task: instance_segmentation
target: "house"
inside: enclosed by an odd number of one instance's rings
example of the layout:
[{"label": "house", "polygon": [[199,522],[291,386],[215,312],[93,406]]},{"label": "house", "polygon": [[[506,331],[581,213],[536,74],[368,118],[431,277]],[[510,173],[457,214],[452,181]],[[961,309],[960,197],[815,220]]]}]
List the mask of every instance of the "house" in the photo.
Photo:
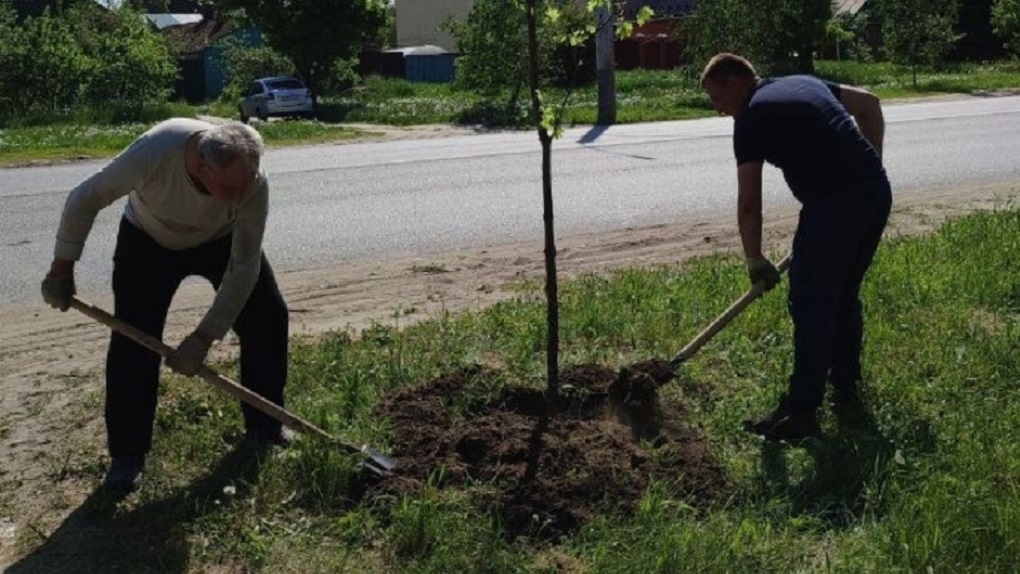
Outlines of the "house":
[{"label": "house", "polygon": [[844,14],[851,15],[855,15],[864,7],[868,0],[833,0],[833,15],[839,15]]},{"label": "house", "polygon": [[627,0],[623,8],[623,20],[630,21],[636,19],[639,10],[646,6],[652,9],[653,15],[651,20],[640,26],[635,26],[632,35],[628,38],[617,40],[614,45],[614,55],[617,68],[624,70],[639,68],[644,69],[673,69],[684,63],[684,56],[681,44],[679,39],[684,20],[693,10],[696,5],[696,0]]},{"label": "house", "polygon": [[202,14],[175,15],[171,14],[151,14],[147,16],[152,25],[163,34],[176,57],[181,74],[175,89],[175,95],[191,103],[203,102],[218,98],[229,81],[226,73],[224,52],[229,42],[235,41],[254,46],[262,45],[263,41],[260,31],[256,28],[237,28],[227,19],[214,10],[208,10]]},{"label": "house", "polygon": [[[616,41],[616,56],[619,67],[623,69],[638,68],[670,68],[678,66],[682,55],[679,43],[673,35],[675,29],[696,4],[696,0],[627,0],[623,7],[623,18],[633,20],[641,7],[646,5],[652,8],[655,15],[652,21],[636,29],[631,39]],[[473,0],[396,0],[397,47],[435,45],[453,52],[457,50],[455,39],[441,28],[443,23],[452,18],[465,19],[473,6]]]},{"label": "house", "polygon": [[463,20],[467,18],[473,4],[473,0],[396,0],[395,5],[396,17],[397,47],[432,45],[438,46],[453,53],[457,50],[456,42],[449,33],[441,29],[443,23],[452,18]]}]

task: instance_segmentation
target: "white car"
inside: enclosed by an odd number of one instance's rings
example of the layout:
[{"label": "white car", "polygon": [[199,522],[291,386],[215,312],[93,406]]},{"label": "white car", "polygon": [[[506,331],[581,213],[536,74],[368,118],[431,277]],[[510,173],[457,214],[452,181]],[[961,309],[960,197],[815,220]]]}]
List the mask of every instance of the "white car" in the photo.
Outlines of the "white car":
[{"label": "white car", "polygon": [[299,79],[291,77],[273,77],[259,79],[253,82],[238,104],[238,110],[240,121],[247,123],[250,117],[256,117],[264,121],[273,116],[312,116],[314,109],[314,104],[309,90]]}]

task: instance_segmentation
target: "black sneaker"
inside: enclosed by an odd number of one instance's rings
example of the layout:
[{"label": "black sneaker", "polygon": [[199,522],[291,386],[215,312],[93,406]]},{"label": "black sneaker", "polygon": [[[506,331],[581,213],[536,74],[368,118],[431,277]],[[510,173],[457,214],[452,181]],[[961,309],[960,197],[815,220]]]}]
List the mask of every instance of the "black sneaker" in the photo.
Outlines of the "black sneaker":
[{"label": "black sneaker", "polygon": [[756,420],[745,421],[743,430],[762,436],[767,440],[792,442],[821,435],[821,431],[815,410],[801,407],[791,404],[784,396],[779,405],[775,410]]},{"label": "black sneaker", "polygon": [[103,480],[103,487],[112,490],[122,492],[132,492],[140,488],[143,479],[144,461],[144,457],[114,457],[111,462],[109,469]]},{"label": "black sneaker", "polygon": [[286,427],[281,426],[280,428],[273,431],[264,431],[252,429],[247,429],[245,433],[244,440],[257,446],[262,447],[285,447],[290,445],[294,439],[293,431]]}]

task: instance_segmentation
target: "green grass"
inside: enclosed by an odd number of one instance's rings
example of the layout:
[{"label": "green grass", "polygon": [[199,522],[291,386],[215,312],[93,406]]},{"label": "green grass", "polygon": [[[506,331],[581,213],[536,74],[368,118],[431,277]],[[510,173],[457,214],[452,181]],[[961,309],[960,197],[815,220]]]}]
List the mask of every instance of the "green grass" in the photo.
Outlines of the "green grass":
[{"label": "green grass", "polygon": [[[42,161],[51,161],[105,158],[114,156],[156,122],[144,123],[133,122],[108,124],[63,123],[47,125],[36,125],[17,128],[0,129],[0,167]],[[329,124],[318,121],[275,121],[258,124],[257,128],[264,138],[268,146],[276,146],[335,142],[359,137],[359,132],[341,125]]]},{"label": "green grass", "polygon": [[[437,124],[435,123],[526,127],[531,103],[523,91],[515,108],[507,109],[508,96],[490,99],[443,84],[410,83],[404,80],[369,77],[363,84],[343,96],[320,98],[318,120],[259,123],[269,145],[290,145],[332,142],[358,137],[357,132],[342,128],[344,123],[370,123],[400,125]],[[234,117],[234,102],[222,101],[200,106],[172,103],[147,107],[142,110],[76,110],[69,114],[18,118],[0,127],[0,166],[34,161],[111,157],[148,126],[166,117],[210,115]],[[1011,61],[986,64],[963,64],[940,71],[921,69],[915,88],[910,68],[886,63],[819,61],[816,72],[826,79],[868,87],[884,98],[907,98],[934,94],[969,93],[1020,88],[1020,64]],[[665,71],[619,71],[616,77],[618,123],[678,120],[716,115],[697,83],[697,66]],[[564,90],[545,89],[546,101],[562,107],[563,123],[567,126],[594,124],[597,116],[597,91],[593,85],[577,88],[566,99]]]},{"label": "green grass", "polygon": [[913,81],[913,73],[909,67],[885,63],[864,63],[849,61],[822,61],[817,64],[817,74],[834,81],[868,87],[884,98],[914,97],[920,95],[970,93],[1020,88],[1020,62],[1001,62],[985,64],[960,64],[937,71],[921,67],[918,71],[916,88]]},{"label": "green grass", "polygon": [[[784,285],[753,305],[684,366],[681,380],[662,391],[686,404],[735,487],[731,499],[697,511],[659,482],[649,486],[634,517],[618,517],[608,512],[562,543],[537,547],[505,541],[496,523],[470,502],[471,488],[448,490],[427,486],[415,495],[372,500],[362,498],[355,484],[354,460],[308,439],[259,463],[242,465],[229,448],[239,438],[239,409],[200,383],[175,379],[164,384],[157,422],[157,439],[144,491],[117,506],[90,536],[66,541],[83,557],[134,572],[156,571],[397,572],[1013,572],[1020,552],[1020,367],[1015,346],[1020,332],[1020,268],[1012,255],[1020,249],[1020,209],[1005,209],[952,221],[932,235],[888,240],[881,247],[863,292],[867,321],[866,396],[876,424],[862,431],[840,431],[826,409],[822,421],[826,437],[799,448],[768,447],[739,431],[740,421],[770,408],[783,389],[793,357]],[[515,298],[487,309],[456,315],[442,314],[414,326],[377,325],[356,336],[344,332],[293,342],[288,407],[330,432],[352,441],[390,448],[387,422],[372,415],[372,407],[386,394],[481,360],[502,365],[502,380],[541,385],[544,368],[544,302],[540,285],[521,285]],[[747,282],[738,260],[714,256],[675,266],[586,276],[561,285],[563,364],[597,362],[614,368],[653,356],[671,356],[743,291]],[[99,477],[103,455],[92,451],[76,461],[64,474]],[[26,548],[43,543],[26,533],[20,543]]]}]

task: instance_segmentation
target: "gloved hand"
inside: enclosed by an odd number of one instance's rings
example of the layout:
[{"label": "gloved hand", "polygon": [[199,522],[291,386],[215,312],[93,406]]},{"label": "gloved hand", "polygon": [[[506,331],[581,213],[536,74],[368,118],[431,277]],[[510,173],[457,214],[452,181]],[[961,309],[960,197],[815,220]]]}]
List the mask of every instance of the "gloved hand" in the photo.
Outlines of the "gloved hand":
[{"label": "gloved hand", "polygon": [[62,312],[67,311],[70,306],[72,297],[76,294],[76,290],[73,271],[62,273],[56,273],[52,271],[46,275],[41,285],[41,290],[44,301],[54,308],[59,308]]},{"label": "gloved hand", "polygon": [[188,376],[197,374],[207,355],[213,339],[196,329],[182,341],[176,349],[166,359],[167,366],[177,373]]},{"label": "gloved hand", "polygon": [[775,287],[780,281],[780,273],[776,267],[769,259],[762,255],[756,257],[748,258],[746,261],[749,277],[752,284],[753,285],[765,280],[765,291],[768,291]]}]

